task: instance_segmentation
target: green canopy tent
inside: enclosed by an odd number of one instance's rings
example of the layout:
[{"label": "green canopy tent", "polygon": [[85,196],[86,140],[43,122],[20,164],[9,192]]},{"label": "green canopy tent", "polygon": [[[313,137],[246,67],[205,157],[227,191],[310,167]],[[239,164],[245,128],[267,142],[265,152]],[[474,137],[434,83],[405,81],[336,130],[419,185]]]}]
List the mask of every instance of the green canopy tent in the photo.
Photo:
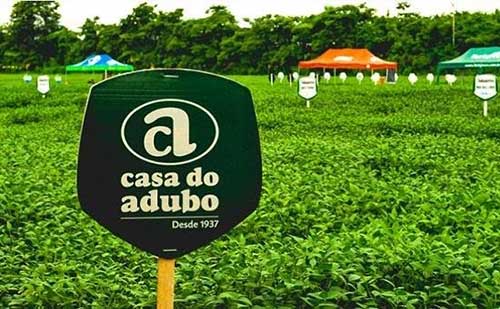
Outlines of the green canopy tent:
[{"label": "green canopy tent", "polygon": [[91,55],[81,62],[76,64],[66,66],[66,72],[104,72],[106,78],[108,72],[122,72],[133,71],[134,67],[131,65],[121,63],[113,59],[107,54],[101,54],[99,55]]},{"label": "green canopy tent", "polygon": [[478,69],[496,67],[500,67],[500,47],[494,46],[496,47],[472,48],[462,55],[452,60],[440,62],[438,66],[437,70],[438,82],[440,74],[443,70],[454,69]]}]

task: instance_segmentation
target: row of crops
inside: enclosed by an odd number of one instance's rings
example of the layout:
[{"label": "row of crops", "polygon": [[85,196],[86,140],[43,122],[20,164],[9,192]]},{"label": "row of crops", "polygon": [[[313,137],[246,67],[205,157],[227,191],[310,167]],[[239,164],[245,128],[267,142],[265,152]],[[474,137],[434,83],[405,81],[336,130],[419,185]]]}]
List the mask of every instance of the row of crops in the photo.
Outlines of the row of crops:
[{"label": "row of crops", "polygon": [[[236,76],[237,80],[250,87],[255,101],[263,155],[263,194],[258,210],[235,229],[210,245],[179,259],[176,268],[176,308],[228,308],[439,307],[457,307],[474,306],[492,308],[500,306],[500,190],[499,156],[500,150],[500,103],[492,102],[488,119],[481,115],[481,102],[471,94],[472,78],[457,82],[454,86],[401,83],[381,86],[367,84],[360,87],[353,78],[342,84],[322,85],[309,110],[288,84],[269,86],[266,76],[248,77]],[[44,99],[37,93],[35,85],[22,83],[22,75],[0,75],[0,280],[0,307],[87,307],[108,308],[153,307],[156,300],[156,259],[116,238],[82,212],[77,200],[75,178],[80,128],[90,75],[69,75],[67,84],[53,85],[50,94]]]}]

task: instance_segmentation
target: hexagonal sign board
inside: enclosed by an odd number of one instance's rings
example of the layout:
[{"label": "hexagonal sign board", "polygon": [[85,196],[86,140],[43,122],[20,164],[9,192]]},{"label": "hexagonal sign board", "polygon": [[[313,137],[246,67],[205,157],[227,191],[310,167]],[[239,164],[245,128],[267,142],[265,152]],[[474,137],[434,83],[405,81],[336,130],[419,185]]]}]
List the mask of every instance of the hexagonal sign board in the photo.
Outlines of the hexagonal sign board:
[{"label": "hexagonal sign board", "polygon": [[309,77],[302,77],[299,79],[298,88],[298,95],[304,99],[306,100],[310,100],[317,96],[317,83],[316,78],[312,76],[307,76]]},{"label": "hexagonal sign board", "polygon": [[475,76],[474,85],[474,94],[481,99],[486,101],[491,99],[495,97],[498,93],[498,86],[497,82],[496,75],[492,74],[481,74]]},{"label": "hexagonal sign board", "polygon": [[261,190],[261,159],[258,132],[252,98],[249,90],[241,84],[220,76],[198,71],[175,69],[154,69],[120,75],[97,84],[92,87],[89,95],[82,129],[78,163],[78,195],[83,210],[114,234],[143,250],[164,258],[176,258],[211,242],[238,224],[257,208]]},{"label": "hexagonal sign board", "polygon": [[42,95],[46,95],[50,90],[50,79],[48,75],[42,75],[37,77],[37,89]]}]

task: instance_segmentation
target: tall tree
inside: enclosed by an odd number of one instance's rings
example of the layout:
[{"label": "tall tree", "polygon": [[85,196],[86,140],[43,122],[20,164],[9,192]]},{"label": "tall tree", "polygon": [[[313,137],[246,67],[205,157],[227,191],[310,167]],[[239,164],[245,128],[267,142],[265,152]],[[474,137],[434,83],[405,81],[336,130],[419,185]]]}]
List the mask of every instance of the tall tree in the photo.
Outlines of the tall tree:
[{"label": "tall tree", "polygon": [[95,17],[92,19],[87,18],[81,28],[80,34],[82,38],[81,45],[81,51],[80,56],[85,57],[91,54],[102,52],[96,48],[99,44],[99,17]]},{"label": "tall tree", "polygon": [[120,37],[121,32],[120,31],[120,27],[117,25],[99,25],[96,33],[97,41],[97,45],[94,46],[94,52],[101,52],[109,54],[113,57],[117,57],[121,54]]},{"label": "tall tree", "polygon": [[190,52],[189,51],[188,42],[180,39],[183,38],[183,20],[182,22],[183,13],[183,9],[178,9],[172,12],[160,12],[158,16],[151,27],[151,32],[158,37],[157,47],[155,50],[155,55],[154,63],[157,65],[167,67],[174,67],[178,66],[179,56]]},{"label": "tall tree", "polygon": [[51,33],[58,31],[60,27],[59,23],[60,15],[57,11],[59,5],[57,1],[19,1],[14,4],[10,18],[9,33],[9,47],[13,53],[13,59],[19,64],[30,66],[34,66],[41,65],[47,62],[56,55],[56,43],[50,36]]},{"label": "tall tree", "polygon": [[14,6],[9,25],[0,26],[0,65],[60,65],[77,60],[91,53],[106,52],[121,61],[131,63],[140,68],[155,66],[196,68],[226,73],[264,73],[269,69],[285,71],[292,69],[300,60],[316,56],[328,48],[355,47],[368,48],[378,55],[388,59],[398,61],[403,72],[432,70],[439,61],[456,56],[471,47],[497,45],[500,40],[500,10],[490,14],[465,12],[456,14],[456,45],[452,45],[452,20],[450,14],[428,17],[412,14],[407,1],[399,1],[397,16],[379,16],[367,5],[328,7],[321,13],[304,17],[293,17],[270,15],[246,21],[247,26],[240,26],[230,11],[225,6],[214,6],[208,9],[205,17],[197,19],[185,19],[181,9],[170,12],[157,11],[155,6],[142,3],[117,24],[103,25],[98,18],[87,19],[78,34],[59,25],[58,3],[54,1],[17,1]]},{"label": "tall tree", "polygon": [[75,62],[81,59],[80,52],[80,41],[76,33],[70,30],[63,26],[61,29],[57,31],[50,34],[48,38],[55,43],[56,48],[56,52],[55,54],[49,63],[52,65],[62,65]]},{"label": "tall tree", "polygon": [[[0,59],[5,58],[5,54],[7,46],[7,31],[4,26],[1,26],[0,24]],[[1,60],[0,61],[0,65],[2,64]]]},{"label": "tall tree", "polygon": [[151,29],[154,22],[157,17],[157,13],[155,11],[155,6],[148,5],[146,2],[133,9],[132,13],[120,21],[120,42],[123,47],[120,59],[122,59],[137,66],[148,67],[154,63],[154,51],[158,42],[158,35],[151,33]]},{"label": "tall tree", "polygon": [[221,62],[219,56],[222,41],[227,38],[232,36],[238,28],[235,18],[227,8],[223,6],[212,6],[206,12],[208,16],[200,19],[185,21],[183,24],[182,38],[189,47],[191,55],[187,54],[179,63],[183,65],[189,65],[198,69],[219,69],[227,65],[227,63]]}]

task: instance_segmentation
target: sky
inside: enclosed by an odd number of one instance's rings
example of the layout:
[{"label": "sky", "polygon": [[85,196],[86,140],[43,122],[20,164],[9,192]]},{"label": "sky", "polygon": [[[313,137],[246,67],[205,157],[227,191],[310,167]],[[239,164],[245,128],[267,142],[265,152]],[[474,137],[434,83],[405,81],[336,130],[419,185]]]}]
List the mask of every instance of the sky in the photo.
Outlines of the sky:
[{"label": "sky", "polygon": [[[205,16],[205,12],[211,5],[226,5],[240,22],[246,17],[253,19],[268,14],[277,14],[291,16],[301,16],[320,13],[325,6],[337,6],[347,4],[360,4],[364,2],[370,7],[375,8],[379,14],[384,15],[388,12],[395,15],[397,3],[401,0],[278,0],[167,0],[59,0],[60,5],[61,23],[72,30],[78,30],[87,18],[99,17],[101,22],[105,24],[116,23],[130,13],[133,8],[144,2],[157,6],[160,11],[171,11],[183,7],[185,18],[197,18]],[[419,13],[423,15],[435,15],[453,11],[452,2],[458,11],[471,11],[492,12],[500,8],[500,1],[494,0],[405,0],[412,5],[409,11]],[[0,0],[0,25],[8,22],[13,3],[20,0]]]}]

